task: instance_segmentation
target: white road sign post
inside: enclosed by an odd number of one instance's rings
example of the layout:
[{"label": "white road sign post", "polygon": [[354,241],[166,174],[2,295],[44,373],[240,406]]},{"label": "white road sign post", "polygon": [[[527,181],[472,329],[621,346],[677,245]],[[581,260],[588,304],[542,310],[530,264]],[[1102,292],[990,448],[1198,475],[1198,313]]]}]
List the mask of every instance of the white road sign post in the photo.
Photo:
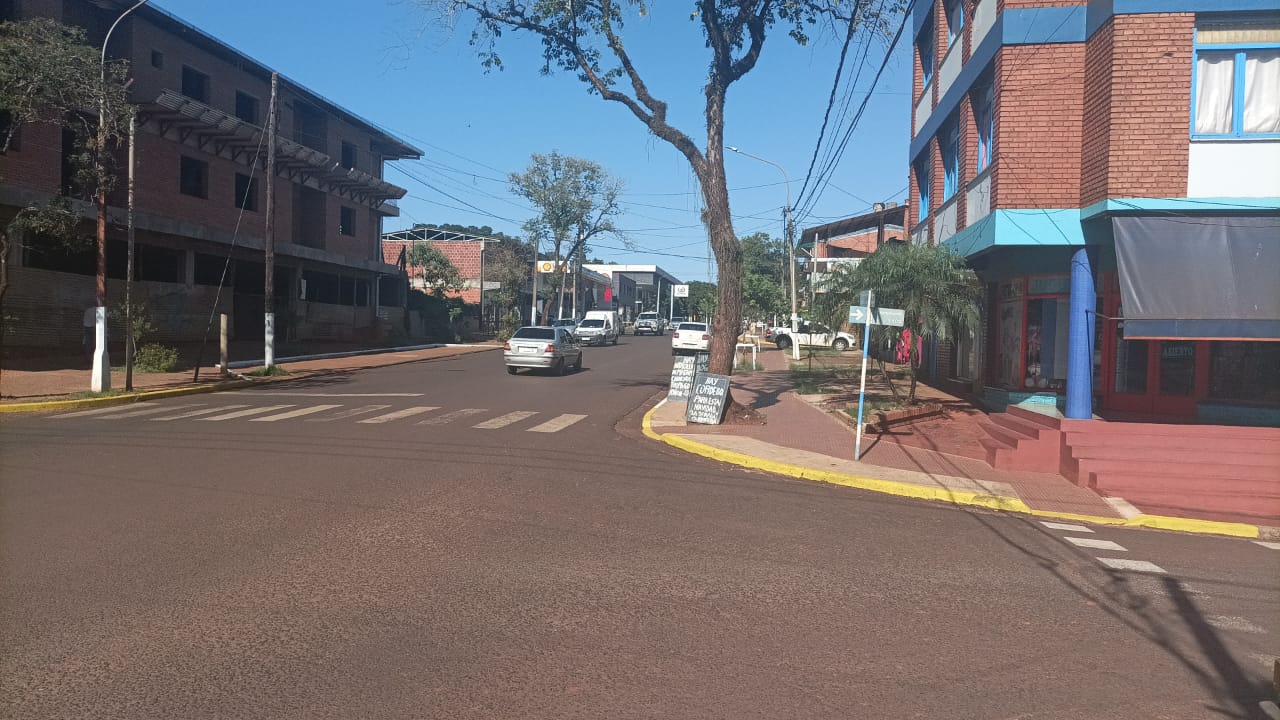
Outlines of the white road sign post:
[{"label": "white road sign post", "polygon": [[863,421],[867,356],[869,341],[869,335],[872,315],[873,291],[867,291],[865,309],[854,306],[850,308],[850,321],[854,323],[855,310],[863,311],[864,331],[862,351],[860,383],[855,446],[855,460],[860,460],[861,454],[861,443],[863,432]]}]

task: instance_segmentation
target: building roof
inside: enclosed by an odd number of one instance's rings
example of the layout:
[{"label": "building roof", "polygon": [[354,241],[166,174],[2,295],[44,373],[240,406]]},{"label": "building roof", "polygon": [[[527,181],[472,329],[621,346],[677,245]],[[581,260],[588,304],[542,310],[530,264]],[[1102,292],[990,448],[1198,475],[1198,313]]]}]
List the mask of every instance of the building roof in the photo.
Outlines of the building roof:
[{"label": "building roof", "polygon": [[617,273],[643,273],[656,274],[664,281],[670,284],[682,284],[678,278],[654,264],[600,264],[591,263],[582,265],[583,267],[610,277]]},{"label": "building roof", "polygon": [[[862,231],[877,229],[882,222],[886,227],[886,240],[889,240],[889,226],[895,226],[900,231],[905,222],[906,212],[906,205],[897,205],[883,209],[817,226],[805,228],[801,233],[799,247],[804,248],[809,247],[816,241],[828,241],[858,234]],[[896,239],[901,239],[901,232]]]}]

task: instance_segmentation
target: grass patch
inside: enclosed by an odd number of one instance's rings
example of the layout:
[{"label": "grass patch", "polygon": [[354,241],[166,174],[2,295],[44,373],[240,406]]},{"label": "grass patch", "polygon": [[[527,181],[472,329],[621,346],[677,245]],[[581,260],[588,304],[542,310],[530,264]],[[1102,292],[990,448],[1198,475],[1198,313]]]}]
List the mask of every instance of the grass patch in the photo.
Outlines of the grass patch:
[{"label": "grass patch", "polygon": [[816,367],[811,370],[805,367],[793,364],[790,370],[790,377],[794,390],[800,394],[838,393],[838,388],[830,387],[835,383],[847,381],[851,376],[847,368],[821,367]]},{"label": "grass patch", "polygon": [[263,377],[286,376],[292,374],[280,365],[273,365],[268,367],[263,367],[257,368],[245,374],[256,377]]}]

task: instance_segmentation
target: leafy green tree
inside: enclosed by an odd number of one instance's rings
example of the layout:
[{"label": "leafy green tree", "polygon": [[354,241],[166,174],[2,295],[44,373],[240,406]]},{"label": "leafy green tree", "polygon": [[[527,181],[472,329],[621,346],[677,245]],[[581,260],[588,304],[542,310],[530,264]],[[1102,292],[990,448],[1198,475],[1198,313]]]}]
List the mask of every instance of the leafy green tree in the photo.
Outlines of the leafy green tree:
[{"label": "leafy green tree", "polygon": [[[875,306],[903,309],[905,316],[904,328],[911,331],[909,371],[911,379],[908,403],[916,402],[917,370],[920,363],[918,339],[931,336],[942,340],[976,328],[978,322],[981,284],[973,271],[967,267],[963,258],[944,247],[919,244],[893,244],[882,246],[854,268],[843,266],[833,274],[830,296],[832,301],[846,306],[858,303],[859,294],[868,288],[875,292]],[[878,343],[900,340],[902,328],[872,326],[873,339]]]},{"label": "leafy green tree", "polygon": [[650,4],[642,0],[417,0],[422,6],[439,9],[447,18],[466,13],[478,21],[471,38],[485,68],[500,69],[504,66],[495,46],[505,32],[533,34],[542,43],[542,72],[560,69],[573,74],[604,100],[619,103],[630,111],[652,135],[671,145],[686,158],[700,185],[704,207],[703,218],[717,262],[719,312],[715,316],[715,340],[712,345],[711,370],[730,375],[734,364],[734,347],[741,316],[740,302],[743,288],[742,249],[733,228],[724,165],[724,127],[728,88],[748,74],[757,64],[767,37],[783,32],[804,45],[812,28],[848,30],[850,38],[858,26],[881,28],[886,16],[902,11],[898,3],[867,0],[694,0],[690,19],[701,26],[704,47],[711,53],[707,65],[691,64],[687,69],[688,76],[703,84],[705,139],[700,147],[693,137],[670,122],[668,103],[655,95],[629,52],[623,25],[631,18],[647,16]]},{"label": "leafy green tree", "polygon": [[462,286],[462,280],[457,269],[448,258],[431,243],[416,243],[411,245],[406,254],[406,265],[417,268],[421,275],[424,287],[437,296],[443,296],[445,292],[460,290]]},{"label": "leafy green tree", "polygon": [[[719,297],[716,284],[700,281],[690,281],[689,286],[689,295],[687,301],[687,311],[689,315],[704,319],[708,317],[719,317],[717,312]],[[735,345],[737,335],[736,328],[734,328]]]},{"label": "leafy green tree", "polygon": [[[512,191],[534,204],[540,213],[525,224],[526,231],[537,240],[549,239],[552,244],[552,260],[581,259],[591,238],[606,233],[618,233],[611,220],[620,212],[619,200],[623,183],[611,177],[601,165],[592,161],[564,155],[554,151],[548,154],[533,154],[529,165],[524,172],[509,174]],[[559,306],[563,308],[566,282],[565,273],[546,274],[552,290],[559,298]],[[548,296],[542,317],[549,317],[551,301]]]},{"label": "leafy green tree", "polygon": [[787,314],[789,306],[785,288],[785,273],[787,257],[784,241],[772,239],[767,233],[756,233],[742,238],[743,270],[742,310],[747,319],[752,320]]}]

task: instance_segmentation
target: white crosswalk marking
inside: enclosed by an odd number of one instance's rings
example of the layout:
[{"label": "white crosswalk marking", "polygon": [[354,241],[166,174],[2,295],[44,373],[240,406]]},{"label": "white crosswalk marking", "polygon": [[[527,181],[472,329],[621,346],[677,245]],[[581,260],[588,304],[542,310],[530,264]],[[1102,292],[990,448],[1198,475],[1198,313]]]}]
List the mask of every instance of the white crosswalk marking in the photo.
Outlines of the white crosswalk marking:
[{"label": "white crosswalk marking", "polygon": [[171,410],[186,408],[199,407],[199,405],[190,404],[176,405],[154,407],[156,406],[103,415],[93,418],[99,420],[111,420],[150,415],[161,413]]},{"label": "white crosswalk marking", "polygon": [[1093,533],[1094,531],[1086,526],[1075,524],[1055,522],[1045,521],[1040,521],[1042,525],[1050,529],[1072,532]]},{"label": "white crosswalk marking", "polygon": [[264,417],[251,418],[250,422],[275,422],[317,413],[336,408],[343,407],[339,404],[330,404],[326,405],[319,405],[308,407],[298,409]]},{"label": "white crosswalk marking", "polygon": [[1126,570],[1136,572],[1146,572],[1163,574],[1167,573],[1163,568],[1147,561],[1112,558],[1097,558],[1099,562],[1111,568],[1119,570]]},{"label": "white crosswalk marking", "polygon": [[364,424],[379,424],[401,419],[439,409],[437,406],[416,406],[369,418],[357,422]]},{"label": "white crosswalk marking", "polygon": [[114,405],[110,407],[90,409],[49,416],[52,419],[59,419],[91,416],[110,413],[120,412],[126,408],[119,405]]},{"label": "white crosswalk marking", "polygon": [[149,418],[150,421],[168,421],[192,418],[231,410],[240,408],[249,407],[245,404],[232,404],[190,411],[178,414],[153,418]]},{"label": "white crosswalk marking", "polygon": [[1267,541],[1255,540],[1254,543],[1268,549],[1276,550],[1280,550],[1280,542],[1271,542]]},{"label": "white crosswalk marking", "polygon": [[385,409],[391,407],[390,405],[365,405],[346,410],[323,417],[317,418],[308,418],[305,422],[329,422],[344,419]]},{"label": "white crosswalk marking", "polygon": [[539,413],[535,411],[515,411],[486,421],[473,426],[474,429],[498,429],[533,416]]},{"label": "white crosswalk marking", "polygon": [[1112,541],[1091,538],[1064,537],[1064,539],[1076,546],[1101,550],[1122,551],[1128,552],[1126,548]]},{"label": "white crosswalk marking", "polygon": [[550,433],[557,432],[587,417],[586,415],[578,414],[563,414],[558,417],[528,429],[528,432],[533,432]]},{"label": "white crosswalk marking", "polygon": [[292,407],[295,406],[291,404],[265,406],[245,409],[219,415],[197,418],[201,421],[223,421],[245,417],[253,415],[267,413]]},{"label": "white crosswalk marking", "polygon": [[459,419],[486,412],[486,409],[468,408],[458,410],[449,412],[417,423],[419,425],[441,425],[449,423]]},{"label": "white crosswalk marking", "polygon": [[1207,616],[1205,619],[1208,624],[1219,629],[1245,632],[1255,634],[1267,634],[1266,630],[1256,625],[1245,618],[1236,616]]}]

